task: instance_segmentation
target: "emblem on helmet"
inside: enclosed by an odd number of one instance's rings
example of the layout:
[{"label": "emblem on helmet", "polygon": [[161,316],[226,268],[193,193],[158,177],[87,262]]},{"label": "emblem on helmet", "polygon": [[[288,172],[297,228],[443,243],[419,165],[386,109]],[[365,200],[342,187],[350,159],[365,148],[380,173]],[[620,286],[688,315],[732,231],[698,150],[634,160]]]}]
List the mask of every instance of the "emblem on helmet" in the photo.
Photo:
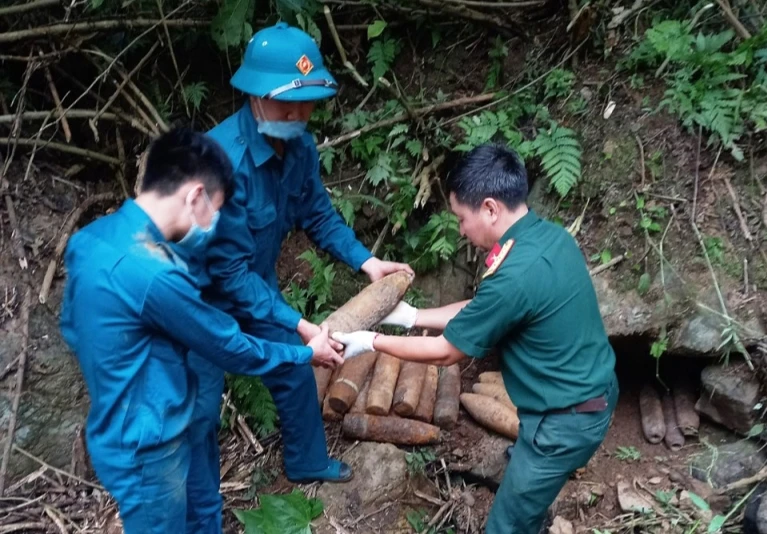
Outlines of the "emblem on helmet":
[{"label": "emblem on helmet", "polygon": [[313,63],[310,60],[306,55],[302,55],[296,64],[296,66],[302,75],[306,76],[311,72],[314,67]]}]

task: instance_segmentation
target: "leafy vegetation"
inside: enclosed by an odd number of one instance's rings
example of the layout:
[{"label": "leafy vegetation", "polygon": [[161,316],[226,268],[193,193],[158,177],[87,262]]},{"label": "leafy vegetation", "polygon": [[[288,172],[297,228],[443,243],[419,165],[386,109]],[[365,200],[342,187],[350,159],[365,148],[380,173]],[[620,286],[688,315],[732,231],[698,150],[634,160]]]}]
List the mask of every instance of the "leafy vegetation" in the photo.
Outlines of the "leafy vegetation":
[{"label": "leafy vegetation", "polygon": [[732,30],[713,32],[694,31],[692,20],[662,20],[646,31],[644,38],[624,63],[627,68],[657,67],[656,75],[663,74],[667,89],[659,109],[667,109],[681,118],[684,125],[694,130],[698,127],[709,133],[709,144],[718,144],[729,150],[735,160],[743,160],[742,139],[747,130],[759,132],[767,127],[767,82],[765,67],[767,60],[767,26],[758,35],[733,45],[735,34]]},{"label": "leafy vegetation", "polygon": [[278,419],[277,409],[271,394],[259,377],[255,377],[236,375],[227,375],[226,382],[232,393],[232,400],[237,409],[254,423],[254,430],[260,438],[276,430]]},{"label": "leafy vegetation", "polygon": [[322,514],[324,507],[322,502],[315,498],[309,499],[300,491],[296,489],[289,494],[281,495],[273,495],[267,494],[259,496],[260,508],[253,510],[234,510],[234,514],[244,526],[246,534],[311,534],[311,521]]}]

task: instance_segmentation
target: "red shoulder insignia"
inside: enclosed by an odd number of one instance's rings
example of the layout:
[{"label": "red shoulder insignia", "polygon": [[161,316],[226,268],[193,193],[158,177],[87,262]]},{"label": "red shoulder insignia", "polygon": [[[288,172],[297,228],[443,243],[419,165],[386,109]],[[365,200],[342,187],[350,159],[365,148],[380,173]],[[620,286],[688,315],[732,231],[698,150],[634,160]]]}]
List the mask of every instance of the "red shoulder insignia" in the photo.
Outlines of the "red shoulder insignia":
[{"label": "red shoulder insignia", "polygon": [[494,274],[506,258],[514,245],[514,240],[510,239],[501,247],[497,242],[486,259],[486,264],[488,268],[482,276],[483,279]]}]

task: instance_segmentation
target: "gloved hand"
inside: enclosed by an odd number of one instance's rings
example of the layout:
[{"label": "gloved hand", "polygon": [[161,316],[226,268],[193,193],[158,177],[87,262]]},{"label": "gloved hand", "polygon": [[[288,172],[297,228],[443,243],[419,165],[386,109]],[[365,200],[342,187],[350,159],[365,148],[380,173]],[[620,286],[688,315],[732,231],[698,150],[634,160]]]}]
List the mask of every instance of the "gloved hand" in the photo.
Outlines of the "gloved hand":
[{"label": "gloved hand", "polygon": [[350,333],[335,332],[332,336],[333,339],[341,343],[345,346],[344,353],[344,359],[346,360],[367,352],[374,352],[373,343],[377,333],[368,331],[358,331]]},{"label": "gloved hand", "polygon": [[418,309],[401,300],[394,309],[384,318],[377,324],[382,325],[390,325],[401,326],[407,328],[412,328],[415,324],[418,313]]}]

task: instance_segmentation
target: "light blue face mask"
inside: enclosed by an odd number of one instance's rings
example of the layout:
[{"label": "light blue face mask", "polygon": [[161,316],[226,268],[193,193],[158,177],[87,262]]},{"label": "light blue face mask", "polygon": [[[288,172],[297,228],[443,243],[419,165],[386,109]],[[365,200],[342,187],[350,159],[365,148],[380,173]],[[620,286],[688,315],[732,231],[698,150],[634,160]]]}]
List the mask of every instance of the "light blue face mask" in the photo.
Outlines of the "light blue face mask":
[{"label": "light blue face mask", "polygon": [[205,249],[215,233],[215,229],[220,215],[219,211],[215,211],[209,198],[206,192],[203,189],[203,197],[209,209],[212,213],[211,222],[207,229],[203,229],[197,222],[193,213],[190,214],[192,219],[192,225],[187,233],[177,244],[193,253],[197,253],[201,252]]},{"label": "light blue face mask", "polygon": [[307,123],[303,121],[268,121],[258,119],[258,132],[266,136],[283,140],[290,140],[301,136],[306,131]]}]

